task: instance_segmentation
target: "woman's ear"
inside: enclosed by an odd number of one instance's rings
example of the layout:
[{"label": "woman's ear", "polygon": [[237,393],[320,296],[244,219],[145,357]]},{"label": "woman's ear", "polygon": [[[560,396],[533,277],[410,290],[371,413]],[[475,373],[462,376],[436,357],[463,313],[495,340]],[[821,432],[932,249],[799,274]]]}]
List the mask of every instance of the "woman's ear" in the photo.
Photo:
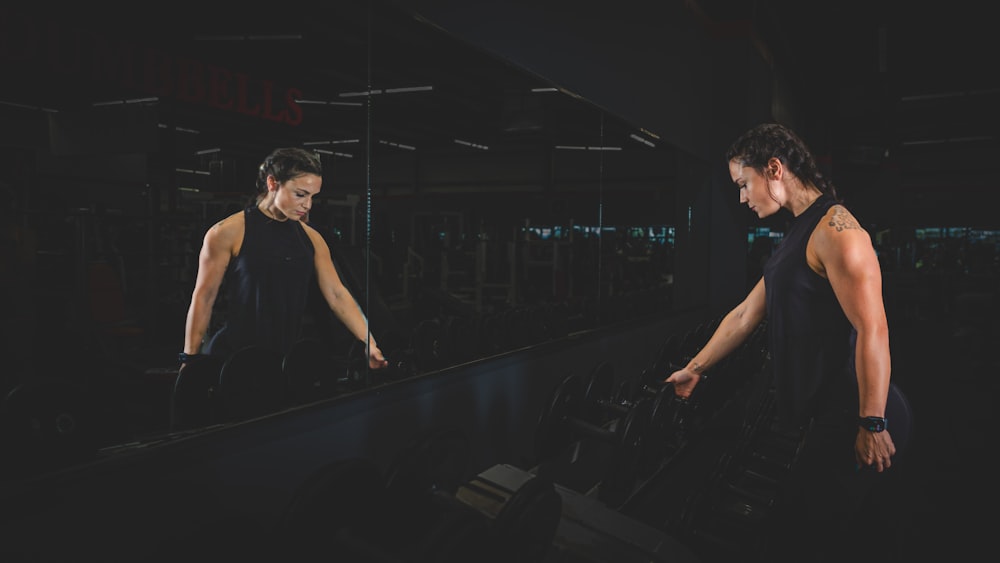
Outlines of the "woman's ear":
[{"label": "woman's ear", "polygon": [[768,160],[765,170],[767,180],[768,179],[779,180],[783,172],[783,166],[779,158],[773,157]]}]

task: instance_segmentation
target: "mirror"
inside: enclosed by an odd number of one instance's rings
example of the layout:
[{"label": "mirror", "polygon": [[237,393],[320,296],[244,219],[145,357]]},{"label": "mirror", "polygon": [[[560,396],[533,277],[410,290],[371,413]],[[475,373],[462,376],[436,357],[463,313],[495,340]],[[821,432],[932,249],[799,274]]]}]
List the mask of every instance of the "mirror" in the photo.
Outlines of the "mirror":
[{"label": "mirror", "polygon": [[[202,236],[212,224],[251,202],[258,163],[277,146],[303,146],[322,155],[325,181],[308,219],[326,238],[340,273],[367,314],[382,348],[407,371],[393,380],[363,371],[352,391],[427,373],[670,309],[676,153],[650,133],[529,72],[460,41],[412,15],[375,3],[350,1],[289,23],[207,8],[195,15],[161,14],[157,29],[121,30],[99,17],[71,18],[17,9],[0,23],[0,56],[15,78],[0,85],[0,116],[8,133],[4,152],[5,240],[6,357],[13,358],[3,383],[7,401],[8,432],[18,438],[25,411],[50,406],[49,387],[19,388],[26,380],[44,379],[79,412],[89,440],[54,463],[137,440],[160,439],[175,430],[170,417],[177,362]],[[303,319],[305,334],[323,339],[340,356],[350,355],[350,338],[320,303]]]}]

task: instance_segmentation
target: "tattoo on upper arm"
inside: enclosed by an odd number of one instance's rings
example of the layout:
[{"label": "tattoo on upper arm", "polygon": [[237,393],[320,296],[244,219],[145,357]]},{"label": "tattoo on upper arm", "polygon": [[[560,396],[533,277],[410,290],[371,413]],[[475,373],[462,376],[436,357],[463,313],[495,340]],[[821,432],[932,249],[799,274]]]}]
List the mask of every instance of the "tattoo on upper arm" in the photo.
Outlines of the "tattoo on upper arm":
[{"label": "tattoo on upper arm", "polygon": [[833,210],[833,214],[828,225],[834,228],[839,232],[848,229],[860,229],[861,227],[853,216],[842,206],[834,206]]}]

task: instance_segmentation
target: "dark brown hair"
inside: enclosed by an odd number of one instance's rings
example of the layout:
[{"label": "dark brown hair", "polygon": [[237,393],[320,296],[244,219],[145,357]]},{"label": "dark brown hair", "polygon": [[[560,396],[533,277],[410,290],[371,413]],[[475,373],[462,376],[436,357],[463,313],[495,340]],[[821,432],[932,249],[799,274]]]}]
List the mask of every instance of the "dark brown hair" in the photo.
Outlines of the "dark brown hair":
[{"label": "dark brown hair", "polygon": [[258,200],[267,194],[267,176],[274,176],[280,185],[302,174],[313,174],[322,177],[322,165],[320,157],[316,154],[301,148],[293,147],[275,149],[260,165],[256,182]]},{"label": "dark brown hair", "polygon": [[753,168],[763,175],[768,161],[772,157],[779,159],[785,167],[804,182],[812,183],[822,192],[830,195],[839,202],[834,184],[821,173],[812,154],[807,146],[791,129],[776,123],[763,123],[752,128],[737,138],[725,153],[726,163],[735,160],[743,166]]}]

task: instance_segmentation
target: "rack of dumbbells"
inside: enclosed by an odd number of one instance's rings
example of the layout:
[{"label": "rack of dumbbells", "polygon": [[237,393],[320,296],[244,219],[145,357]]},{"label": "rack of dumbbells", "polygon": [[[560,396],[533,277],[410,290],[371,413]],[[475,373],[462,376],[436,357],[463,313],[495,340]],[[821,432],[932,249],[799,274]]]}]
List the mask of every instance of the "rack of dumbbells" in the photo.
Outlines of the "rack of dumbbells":
[{"label": "rack of dumbbells", "polygon": [[566,374],[552,391],[537,419],[534,449],[537,464],[529,469],[501,463],[469,475],[470,439],[459,429],[438,429],[419,435],[383,473],[367,460],[343,460],[323,469],[306,483],[282,516],[279,538],[283,553],[316,553],[358,561],[411,561],[558,562],[585,561],[701,563],[757,552],[779,485],[794,461],[802,437],[780,433],[773,425],[773,401],[762,325],[742,347],[705,374],[691,398],[681,400],[663,380],[704,346],[715,325],[714,321],[668,339],[647,367],[636,374],[617,374],[611,361],[598,362],[587,374]]},{"label": "rack of dumbbells", "polygon": [[539,464],[533,471],[637,524],[665,533],[704,559],[759,552],[780,485],[794,462],[804,436],[781,431],[775,424],[771,382],[764,322],[739,349],[706,373],[689,399],[680,399],[664,379],[695,356],[719,324],[714,319],[668,339],[650,364],[636,376],[616,374],[610,361],[599,362],[587,375],[567,374],[553,391],[537,422],[535,451]]}]

